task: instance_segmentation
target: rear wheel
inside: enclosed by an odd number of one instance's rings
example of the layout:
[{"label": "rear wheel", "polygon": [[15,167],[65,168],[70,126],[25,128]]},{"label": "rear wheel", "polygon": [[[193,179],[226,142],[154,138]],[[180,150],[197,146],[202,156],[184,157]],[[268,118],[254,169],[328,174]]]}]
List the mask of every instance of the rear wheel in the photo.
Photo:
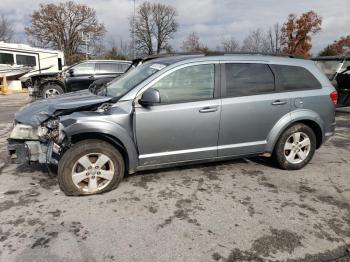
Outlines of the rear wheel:
[{"label": "rear wheel", "polygon": [[62,88],[59,84],[53,83],[47,83],[43,89],[42,92],[42,96],[44,99],[59,95],[63,94],[64,92]]},{"label": "rear wheel", "polygon": [[306,165],[312,158],[314,154],[316,147],[316,138],[315,134],[311,128],[303,124],[295,124],[289,128],[282,134],[277,143],[274,150],[273,157],[274,161],[280,168],[288,170],[295,170],[300,169]]},{"label": "rear wheel", "polygon": [[61,190],[67,195],[88,195],[106,192],[116,188],[121,181],[124,175],[125,169],[124,159],[118,150],[107,142],[96,140],[84,140],[76,144],[71,148],[65,152],[58,165],[58,180]]}]

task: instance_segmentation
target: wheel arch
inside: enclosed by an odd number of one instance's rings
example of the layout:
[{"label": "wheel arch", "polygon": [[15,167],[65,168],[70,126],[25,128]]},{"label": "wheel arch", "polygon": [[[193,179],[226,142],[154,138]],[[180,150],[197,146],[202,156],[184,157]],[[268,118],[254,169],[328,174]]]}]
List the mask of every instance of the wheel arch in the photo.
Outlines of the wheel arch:
[{"label": "wheel arch", "polygon": [[70,137],[71,143],[75,144],[76,143],[84,140],[95,139],[104,141],[112,145],[117,149],[119,150],[123,157],[125,162],[126,168],[127,171],[129,167],[129,158],[127,150],[123,144],[120,140],[108,134],[94,132],[90,132],[88,133],[82,133],[73,135]]},{"label": "wheel arch", "polygon": [[323,122],[319,115],[313,111],[307,110],[297,110],[299,111],[292,112],[289,117],[284,117],[274,126],[269,135],[267,141],[267,152],[273,152],[273,151],[278,140],[283,133],[284,132],[293,125],[300,123],[304,124],[312,129],[316,136],[317,145],[316,143],[316,149],[320,148],[322,144],[324,135]]},{"label": "wheel arch", "polygon": [[137,167],[138,163],[138,155],[137,151],[136,146],[133,140],[127,133],[127,131],[120,126],[113,124],[113,125],[106,123],[98,123],[99,127],[92,126],[92,123],[76,123],[71,125],[63,130],[67,138],[69,138],[73,143],[87,139],[100,139],[107,142],[111,144],[119,150],[120,150],[122,154],[126,161],[126,165],[129,173],[134,173]]}]

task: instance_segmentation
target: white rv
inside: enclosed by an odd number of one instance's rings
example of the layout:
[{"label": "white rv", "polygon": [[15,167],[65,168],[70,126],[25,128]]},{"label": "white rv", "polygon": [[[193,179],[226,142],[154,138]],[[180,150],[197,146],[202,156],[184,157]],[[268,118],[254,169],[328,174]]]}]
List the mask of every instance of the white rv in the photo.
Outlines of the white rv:
[{"label": "white rv", "polygon": [[30,72],[20,78],[23,84],[27,80],[29,76],[40,73],[50,73],[57,72],[61,71],[64,65],[64,55],[62,51],[52,50],[33,47],[25,44],[5,43],[0,41],[0,66],[29,66],[33,68]]}]

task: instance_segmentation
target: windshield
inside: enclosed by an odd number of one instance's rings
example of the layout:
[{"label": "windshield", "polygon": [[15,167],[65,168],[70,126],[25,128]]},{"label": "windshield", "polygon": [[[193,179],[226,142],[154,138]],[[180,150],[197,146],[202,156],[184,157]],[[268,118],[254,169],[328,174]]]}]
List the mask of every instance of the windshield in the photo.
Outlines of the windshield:
[{"label": "windshield", "polygon": [[120,97],[122,96],[142,82],[157,72],[167,66],[159,63],[148,62],[135,68],[129,71],[121,77],[110,83],[107,87],[107,95],[114,97]]}]

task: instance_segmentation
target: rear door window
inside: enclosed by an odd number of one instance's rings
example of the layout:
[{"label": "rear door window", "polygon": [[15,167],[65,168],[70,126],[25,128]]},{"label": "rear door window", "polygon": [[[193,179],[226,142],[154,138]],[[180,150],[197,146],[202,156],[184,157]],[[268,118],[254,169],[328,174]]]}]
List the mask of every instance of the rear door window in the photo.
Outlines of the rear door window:
[{"label": "rear door window", "polygon": [[248,63],[225,63],[226,87],[226,97],[233,97],[244,96],[257,95],[261,94],[274,92],[275,88],[274,81],[274,76],[271,70],[268,65],[264,64]]},{"label": "rear door window", "polygon": [[281,91],[297,91],[301,90],[320,89],[321,85],[319,81],[315,78],[311,72],[304,68],[299,66],[279,65],[271,65],[272,69],[275,71],[278,81],[278,89]]},{"label": "rear door window", "polygon": [[98,73],[103,74],[111,74],[119,72],[118,64],[116,63],[98,63]]}]

